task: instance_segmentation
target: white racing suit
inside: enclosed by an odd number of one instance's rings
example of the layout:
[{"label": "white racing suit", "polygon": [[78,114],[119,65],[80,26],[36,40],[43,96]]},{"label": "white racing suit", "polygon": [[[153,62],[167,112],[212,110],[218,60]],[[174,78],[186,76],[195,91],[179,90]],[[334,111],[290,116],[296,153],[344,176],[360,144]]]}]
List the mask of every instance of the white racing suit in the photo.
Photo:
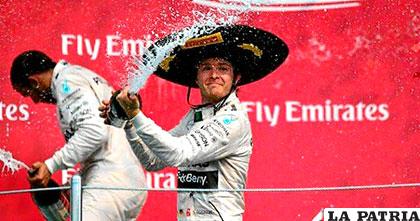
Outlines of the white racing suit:
[{"label": "white racing suit", "polygon": [[[146,186],[144,173],[138,161],[133,153],[127,140],[124,130],[106,125],[100,117],[98,108],[101,101],[110,98],[112,89],[105,80],[93,72],[80,66],[71,65],[64,61],[59,61],[53,71],[51,90],[57,101],[57,115],[59,119],[61,128],[66,140],[66,144],[45,162],[50,172],[53,173],[57,170],[71,168],[80,162],[82,185],[113,187],[140,188]],[[85,189],[82,193],[82,220],[88,221],[119,220],[135,220],[141,210],[147,196],[147,192],[98,190],[94,189]]]},{"label": "white racing suit", "polygon": [[[177,126],[169,132],[163,130],[141,112],[130,121],[134,126],[126,129],[127,136],[136,155],[147,170],[159,170],[167,166],[178,167],[178,188],[220,189],[237,189],[245,188],[248,166],[252,149],[252,139],[250,123],[246,112],[241,105],[234,92],[227,99],[220,110],[215,113],[214,106],[190,110]],[[242,220],[245,205],[243,193],[239,192],[178,192],[178,220],[220,220],[231,221]]]}]

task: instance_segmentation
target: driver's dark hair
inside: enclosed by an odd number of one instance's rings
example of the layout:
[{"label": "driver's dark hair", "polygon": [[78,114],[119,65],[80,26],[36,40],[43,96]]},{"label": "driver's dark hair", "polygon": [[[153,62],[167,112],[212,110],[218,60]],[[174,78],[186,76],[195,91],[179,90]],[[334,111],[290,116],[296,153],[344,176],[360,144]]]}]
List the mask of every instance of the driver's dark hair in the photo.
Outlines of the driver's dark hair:
[{"label": "driver's dark hair", "polygon": [[25,87],[29,86],[29,82],[28,78],[33,75],[47,71],[54,68],[56,64],[49,56],[44,53],[40,51],[34,50],[30,50],[22,53],[17,56],[13,61],[10,73],[10,78],[13,88],[21,87]]}]

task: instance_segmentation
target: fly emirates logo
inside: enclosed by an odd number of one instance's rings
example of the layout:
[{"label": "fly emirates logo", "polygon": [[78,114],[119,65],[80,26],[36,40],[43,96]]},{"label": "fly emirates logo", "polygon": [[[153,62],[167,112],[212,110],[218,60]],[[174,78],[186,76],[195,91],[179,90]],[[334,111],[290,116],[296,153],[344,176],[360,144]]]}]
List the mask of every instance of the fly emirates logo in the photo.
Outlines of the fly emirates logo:
[{"label": "fly emirates logo", "polygon": [[386,121],[389,117],[389,109],[388,104],[382,103],[377,104],[373,103],[366,103],[360,102],[356,104],[342,104],[334,103],[330,100],[325,100],[324,104],[309,104],[298,101],[285,101],[283,105],[277,104],[271,105],[265,104],[260,101],[252,102],[254,101],[245,101],[241,103],[246,109],[249,115],[250,119],[262,123],[268,122],[270,126],[274,127],[281,121],[293,123],[296,122],[352,122],[375,121]]},{"label": "fly emirates logo", "polygon": [[29,108],[27,104],[17,104],[2,102],[0,99],[0,121],[7,121],[5,120],[12,121],[28,121],[30,115],[28,109]]},{"label": "fly emirates logo", "polygon": [[151,39],[151,35],[145,35],[143,39],[125,39],[118,35],[107,35],[102,38],[91,38],[78,34],[61,34],[62,50],[62,55],[76,54],[79,56],[89,56],[91,60],[96,60],[101,52],[102,53],[106,52],[106,56],[121,56],[138,55],[142,55],[145,49],[149,47],[153,42]]}]

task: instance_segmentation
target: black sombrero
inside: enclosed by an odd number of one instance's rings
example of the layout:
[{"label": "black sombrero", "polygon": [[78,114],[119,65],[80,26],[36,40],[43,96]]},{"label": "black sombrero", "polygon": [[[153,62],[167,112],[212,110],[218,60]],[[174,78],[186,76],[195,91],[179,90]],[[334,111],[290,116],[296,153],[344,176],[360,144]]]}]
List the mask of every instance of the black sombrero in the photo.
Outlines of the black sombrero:
[{"label": "black sombrero", "polygon": [[[284,62],[288,54],[288,47],[282,40],[273,34],[257,28],[243,25],[231,25],[229,26],[222,26],[217,28],[209,34],[201,35],[190,39],[182,46],[175,47],[171,54],[164,59],[158,66],[155,72],[156,75],[171,82],[190,87],[197,87],[195,82],[198,62],[204,59],[214,57],[219,57],[224,58],[231,62],[235,70],[241,74],[241,78],[237,85],[244,85],[258,80],[269,74]],[[172,34],[157,41],[155,45],[164,45],[172,39],[174,35]]]}]

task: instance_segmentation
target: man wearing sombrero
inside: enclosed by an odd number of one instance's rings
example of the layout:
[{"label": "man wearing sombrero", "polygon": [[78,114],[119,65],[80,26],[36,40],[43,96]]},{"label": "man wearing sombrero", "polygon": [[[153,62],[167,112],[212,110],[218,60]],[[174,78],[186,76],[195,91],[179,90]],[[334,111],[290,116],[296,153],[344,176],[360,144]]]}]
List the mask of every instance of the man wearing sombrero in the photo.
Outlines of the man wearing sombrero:
[{"label": "man wearing sombrero", "polygon": [[[122,90],[117,99],[130,120],[126,129],[127,135],[137,156],[147,170],[160,170],[167,166],[178,167],[178,188],[199,189],[241,189],[245,188],[246,179],[249,161],[252,150],[252,138],[250,122],[246,111],[241,105],[236,93],[237,86],[243,85],[259,80],[273,71],[285,60],[288,54],[288,49],[285,43],[273,34],[252,27],[240,25],[233,25],[218,28],[209,34],[190,39],[182,46],[178,46],[158,67],[155,74],[163,79],[192,88],[199,88],[202,100],[202,105],[193,106],[186,115],[175,128],[168,132],[162,129],[140,111],[138,98],[128,94],[128,87]],[[178,220],[241,220],[244,212],[244,197],[242,192],[214,191],[178,192]],[[155,43],[159,45],[165,44],[169,39],[169,35]],[[103,117],[108,109],[106,101],[101,108]]]}]

